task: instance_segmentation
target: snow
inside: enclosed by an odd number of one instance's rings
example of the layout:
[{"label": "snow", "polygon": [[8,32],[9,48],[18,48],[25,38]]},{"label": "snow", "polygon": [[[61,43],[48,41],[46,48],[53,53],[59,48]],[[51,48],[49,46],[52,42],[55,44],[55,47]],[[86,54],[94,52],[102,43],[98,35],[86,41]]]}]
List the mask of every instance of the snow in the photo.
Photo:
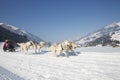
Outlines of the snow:
[{"label": "snow", "polygon": [[118,24],[114,22],[115,23],[113,23],[109,25],[104,27],[105,29],[112,28],[113,28]]},{"label": "snow", "polygon": [[89,47],[77,48],[76,47],[75,52],[77,55],[72,55],[68,58],[67,58],[63,56],[58,57],[54,57],[52,54],[52,52],[48,51],[46,47],[42,48],[41,53],[37,54],[35,54],[32,48],[29,50],[28,54],[25,54],[19,51],[19,49],[15,52],[3,52],[2,48],[0,46],[0,80],[120,80],[120,48],[104,47]]},{"label": "snow", "polygon": [[100,33],[102,32],[95,32],[97,33],[90,34],[90,35],[86,37],[81,39],[78,43],[79,44],[83,44],[87,42],[93,41],[98,38],[102,36],[103,34]]},{"label": "snow", "polygon": [[116,40],[120,41],[120,31],[116,31],[115,34],[114,33],[111,37],[112,40]]},{"label": "snow", "polygon": [[[117,34],[120,30],[120,22],[116,22],[118,23],[113,23],[104,27],[103,28],[91,33],[91,34],[88,35],[78,40],[76,43],[81,44],[85,44],[85,43],[93,41],[105,35],[107,35],[111,36],[113,40],[118,40],[120,40],[120,39],[117,38],[117,39],[116,38],[116,35],[119,35],[120,36],[119,34]],[[114,33],[116,34],[113,34]],[[115,36],[112,36],[113,35]]]},{"label": "snow", "polygon": [[18,28],[14,26],[8,24],[0,23],[1,27],[2,27],[10,31],[11,32],[15,33],[16,34],[22,35],[26,35],[28,39],[28,40],[37,41],[35,42],[43,41],[43,40],[36,36],[24,30]]},{"label": "snow", "polygon": [[15,31],[19,29],[18,28],[14,26],[8,24],[0,23],[1,26],[6,29],[12,31],[10,32],[19,33]]},{"label": "snow", "polygon": [[120,22],[118,22],[117,25],[120,26]]}]

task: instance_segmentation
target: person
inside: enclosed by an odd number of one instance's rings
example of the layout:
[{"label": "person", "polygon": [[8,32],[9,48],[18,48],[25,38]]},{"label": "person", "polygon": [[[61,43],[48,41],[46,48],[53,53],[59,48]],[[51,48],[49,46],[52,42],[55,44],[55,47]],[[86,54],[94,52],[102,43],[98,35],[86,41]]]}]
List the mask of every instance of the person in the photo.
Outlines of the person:
[{"label": "person", "polygon": [[8,41],[7,49],[10,51],[15,51],[14,44],[13,46],[13,41],[11,40]]},{"label": "person", "polygon": [[6,41],[3,43],[3,50],[6,51],[7,49],[8,44],[8,40],[4,40]]},{"label": "person", "polygon": [[8,51],[13,51],[11,52],[15,51],[13,44],[14,43],[10,40],[5,40],[5,42],[3,44],[3,49],[5,52]]}]

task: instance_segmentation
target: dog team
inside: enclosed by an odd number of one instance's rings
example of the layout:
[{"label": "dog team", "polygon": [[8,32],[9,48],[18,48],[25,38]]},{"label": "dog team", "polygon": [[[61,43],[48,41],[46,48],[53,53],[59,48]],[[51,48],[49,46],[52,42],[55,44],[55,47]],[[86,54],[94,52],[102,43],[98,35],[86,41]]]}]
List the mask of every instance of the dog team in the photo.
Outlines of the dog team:
[{"label": "dog team", "polygon": [[[71,42],[67,40],[66,40],[60,43],[53,44],[48,46],[48,50],[52,51],[52,52],[54,56],[59,56],[57,55],[63,54],[67,57],[69,57],[69,53],[68,55],[69,51],[73,51],[74,52],[73,48],[74,49],[78,46],[73,42]],[[41,49],[41,48],[45,46],[45,42],[42,41],[38,43],[36,43],[32,41],[27,41],[29,42],[20,43],[16,43],[16,45],[20,47],[20,50],[26,54],[27,54],[29,49],[30,49],[30,47],[34,48],[35,53],[39,53]],[[5,41],[2,46],[4,51],[6,52],[7,51],[11,51],[11,52],[15,51],[15,47],[16,48],[14,45],[12,40],[5,40]]]}]

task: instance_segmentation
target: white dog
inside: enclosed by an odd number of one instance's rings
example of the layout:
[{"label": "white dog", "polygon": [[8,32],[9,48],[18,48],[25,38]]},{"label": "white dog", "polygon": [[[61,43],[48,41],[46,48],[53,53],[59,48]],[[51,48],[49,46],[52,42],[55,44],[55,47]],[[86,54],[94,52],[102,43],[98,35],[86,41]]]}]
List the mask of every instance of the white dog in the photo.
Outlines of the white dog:
[{"label": "white dog", "polygon": [[27,53],[29,48],[31,47],[31,46],[35,48],[35,45],[33,41],[29,41],[25,43],[16,43],[19,45],[21,49],[21,51],[24,51],[22,52]]},{"label": "white dog", "polygon": [[45,44],[45,42],[40,42],[37,44],[35,44],[35,51],[37,54],[40,50]]},{"label": "white dog", "polygon": [[66,40],[65,41],[61,43],[55,44],[49,47],[51,48],[48,48],[52,51],[55,56],[60,55],[58,54],[65,53],[63,54],[67,57],[69,57],[69,56],[68,52],[71,51],[73,51],[74,48],[76,48],[76,44],[72,42],[70,42]]},{"label": "white dog", "polygon": [[61,53],[62,53],[62,45],[58,43],[58,44],[51,45],[49,48],[49,50],[51,50],[52,51],[54,56],[56,56]]}]

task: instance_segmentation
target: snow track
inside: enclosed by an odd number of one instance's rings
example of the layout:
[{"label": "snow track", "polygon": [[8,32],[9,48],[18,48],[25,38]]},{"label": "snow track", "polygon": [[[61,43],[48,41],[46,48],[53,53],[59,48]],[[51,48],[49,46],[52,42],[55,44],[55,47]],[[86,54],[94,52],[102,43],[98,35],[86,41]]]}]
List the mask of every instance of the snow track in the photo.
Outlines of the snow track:
[{"label": "snow track", "polygon": [[15,74],[14,74],[11,72],[1,67],[0,68],[0,80],[24,80],[24,79],[20,77]]},{"label": "snow track", "polygon": [[[21,79],[28,80],[120,80],[120,56],[119,49],[111,48],[103,48],[103,51],[96,52],[97,49],[99,50],[99,48],[98,48],[92,47],[94,48],[84,48],[76,49],[75,52],[79,52],[78,56],[70,56],[69,58],[63,57],[53,57],[51,52],[47,52],[43,54],[34,54],[32,50],[26,55],[20,52],[16,52],[12,53],[11,52],[5,53],[0,49],[1,53],[0,54],[0,66],[3,67],[3,68],[0,68],[0,80],[13,80],[17,78],[17,80],[23,80]],[[105,52],[109,50],[110,49],[117,50],[117,52]],[[9,71],[6,71],[3,69],[4,68],[7,69]],[[11,77],[8,73],[12,73]],[[89,50],[93,49],[92,50],[92,51]],[[93,52],[94,50],[95,52]],[[102,48],[101,49],[102,51]]]}]

